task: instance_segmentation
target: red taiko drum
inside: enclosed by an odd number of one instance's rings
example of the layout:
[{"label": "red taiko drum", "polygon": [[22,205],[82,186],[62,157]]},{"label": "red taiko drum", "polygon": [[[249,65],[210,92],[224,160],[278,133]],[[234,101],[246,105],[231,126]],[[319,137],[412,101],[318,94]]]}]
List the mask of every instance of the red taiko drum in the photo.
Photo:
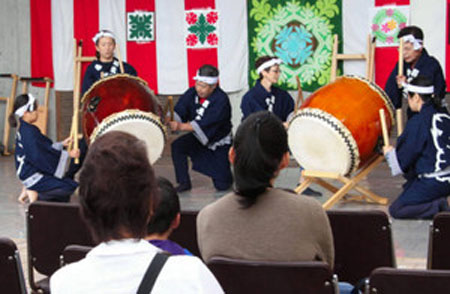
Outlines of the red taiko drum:
[{"label": "red taiko drum", "polygon": [[359,77],[345,76],[321,88],[312,94],[303,104],[300,109],[290,122],[288,130],[288,138],[291,151],[298,163],[307,170],[311,170],[338,173],[342,175],[347,175],[355,171],[370,159],[375,154],[378,141],[382,136],[381,124],[379,114],[379,109],[385,109],[387,125],[389,130],[393,122],[394,108],[385,92],[375,84]]},{"label": "red taiko drum", "polygon": [[126,132],[132,134],[146,142],[150,162],[153,163],[161,156],[163,150],[166,133],[163,122],[162,109],[153,92],[142,79],[125,74],[120,74],[104,78],[95,83],[83,96],[82,100],[83,106],[83,117],[82,122],[84,135],[88,143],[94,142],[96,138],[109,131],[113,130]]}]

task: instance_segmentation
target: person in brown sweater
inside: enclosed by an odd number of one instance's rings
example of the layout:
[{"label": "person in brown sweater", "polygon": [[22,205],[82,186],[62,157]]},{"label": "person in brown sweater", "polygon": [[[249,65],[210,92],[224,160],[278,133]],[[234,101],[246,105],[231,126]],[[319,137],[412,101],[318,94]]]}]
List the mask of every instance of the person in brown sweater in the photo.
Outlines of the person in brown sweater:
[{"label": "person in brown sweater", "polygon": [[197,228],[199,248],[203,259],[207,261],[213,256],[221,256],[238,259],[268,261],[323,261],[334,267],[334,252],[332,235],[328,217],[317,200],[301,196],[289,191],[273,188],[273,184],[280,170],[288,165],[289,159],[287,135],[281,121],[273,114],[266,111],[251,114],[238,128],[229,156],[235,174],[235,191],[226,195],[220,199],[202,209],[197,217]]}]

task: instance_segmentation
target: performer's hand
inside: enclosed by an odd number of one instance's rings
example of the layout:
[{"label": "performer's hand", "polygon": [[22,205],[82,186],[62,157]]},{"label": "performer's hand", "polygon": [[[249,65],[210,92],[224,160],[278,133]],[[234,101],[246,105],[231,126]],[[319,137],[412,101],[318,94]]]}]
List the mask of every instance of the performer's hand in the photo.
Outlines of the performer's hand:
[{"label": "performer's hand", "polygon": [[169,121],[169,126],[172,131],[177,131],[179,128],[179,123],[176,121]]},{"label": "performer's hand", "polygon": [[396,79],[397,84],[399,89],[402,88],[403,88],[403,84],[406,83],[406,77],[403,75],[399,76],[397,76]]},{"label": "performer's hand", "polygon": [[386,155],[386,154],[394,149],[394,147],[390,145],[386,146],[383,146],[383,154]]},{"label": "performer's hand", "polygon": [[283,127],[284,125],[285,129],[288,129],[289,125],[289,122],[283,122]]},{"label": "performer's hand", "polygon": [[73,150],[69,151],[69,156],[72,158],[79,158],[80,156],[80,150],[78,149],[71,149]]},{"label": "performer's hand", "polygon": [[72,142],[73,141],[71,136],[67,138],[62,141],[62,143],[64,147],[68,147]]}]

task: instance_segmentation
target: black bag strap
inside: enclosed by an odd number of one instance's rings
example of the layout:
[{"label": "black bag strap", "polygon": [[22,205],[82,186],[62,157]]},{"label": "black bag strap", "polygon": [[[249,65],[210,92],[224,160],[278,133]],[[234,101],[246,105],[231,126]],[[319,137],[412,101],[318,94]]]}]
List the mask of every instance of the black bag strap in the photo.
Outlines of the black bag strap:
[{"label": "black bag strap", "polygon": [[167,254],[161,253],[157,253],[149,265],[145,274],[140,284],[138,289],[137,294],[149,294],[151,291],[161,270],[169,257]]}]

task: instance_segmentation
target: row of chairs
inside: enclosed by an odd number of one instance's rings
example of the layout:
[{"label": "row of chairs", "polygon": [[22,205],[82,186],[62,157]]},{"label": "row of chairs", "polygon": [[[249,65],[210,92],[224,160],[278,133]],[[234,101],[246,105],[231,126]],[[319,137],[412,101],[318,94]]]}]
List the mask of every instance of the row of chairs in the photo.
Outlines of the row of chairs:
[{"label": "row of chairs", "polygon": [[[339,280],[349,282],[353,284],[369,276],[374,269],[381,267],[390,267],[395,268],[396,264],[392,242],[391,229],[388,216],[383,211],[327,211],[334,235],[335,257],[334,273],[338,275]],[[96,245],[90,235],[87,227],[80,217],[78,204],[70,203],[54,203],[38,201],[30,205],[27,212],[28,271],[30,287],[34,292],[41,291],[49,293],[48,278],[39,281],[35,281],[34,270],[49,278],[61,265],[60,257],[67,245],[76,244],[90,247]],[[443,213],[436,216],[430,231],[430,244],[429,269],[450,269],[450,255],[447,248],[450,243],[450,214]],[[196,211],[182,211],[181,226],[172,234],[171,239],[181,244],[195,255],[200,256],[196,236]],[[332,278],[328,274],[327,283],[332,286]],[[318,267],[315,263],[311,267]]]}]

